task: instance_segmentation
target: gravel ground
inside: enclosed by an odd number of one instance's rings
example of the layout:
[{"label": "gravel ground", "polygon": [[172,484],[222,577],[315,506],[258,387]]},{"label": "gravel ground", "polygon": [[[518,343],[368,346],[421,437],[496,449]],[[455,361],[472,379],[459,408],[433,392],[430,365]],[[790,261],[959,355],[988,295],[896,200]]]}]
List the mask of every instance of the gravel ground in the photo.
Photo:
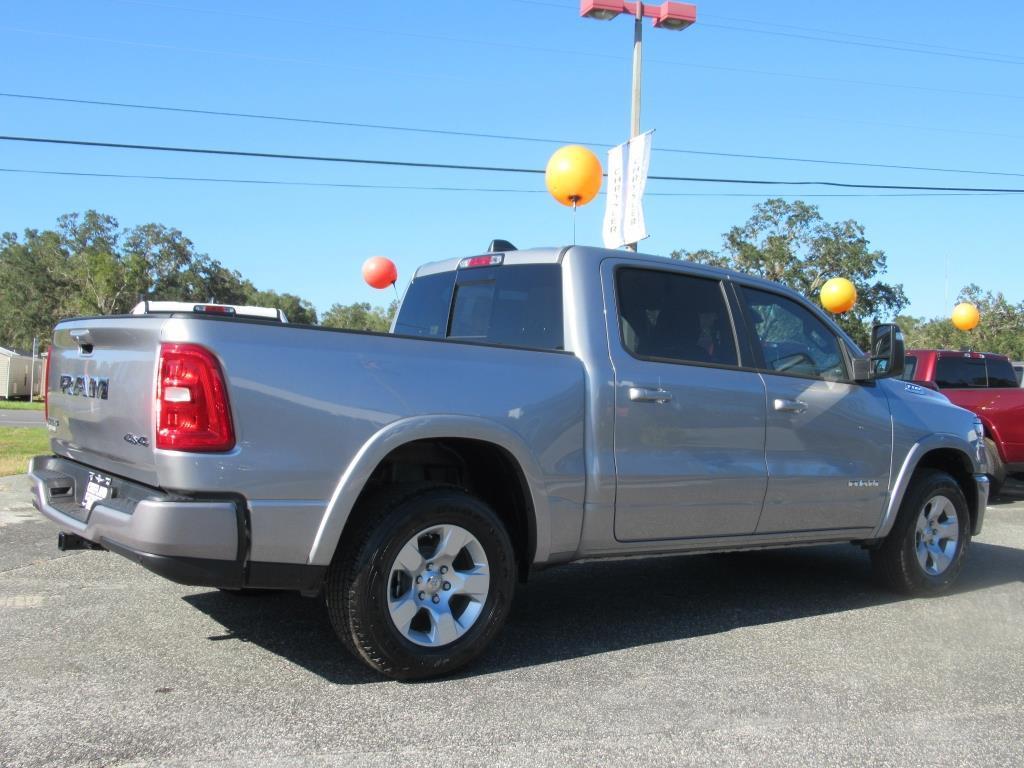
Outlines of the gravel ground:
[{"label": "gravel ground", "polygon": [[103,552],[58,553],[54,528],[31,508],[24,476],[0,480],[0,766],[434,766],[824,766],[1007,766],[1024,764],[1024,485],[992,505],[954,594],[935,599],[899,600],[871,584],[866,554],[850,545],[730,555],[580,563],[539,574],[521,589],[505,632],[477,664],[455,679],[409,684],[381,680],[348,656],[335,641],[320,602],[288,594],[241,597],[168,583],[119,557]]}]

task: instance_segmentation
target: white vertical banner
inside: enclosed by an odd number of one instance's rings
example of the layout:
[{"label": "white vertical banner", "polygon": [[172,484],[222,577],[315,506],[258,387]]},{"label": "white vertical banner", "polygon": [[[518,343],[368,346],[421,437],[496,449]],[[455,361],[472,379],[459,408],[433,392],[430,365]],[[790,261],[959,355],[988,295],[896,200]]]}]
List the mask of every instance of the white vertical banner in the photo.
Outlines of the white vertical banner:
[{"label": "white vertical banner", "polygon": [[628,168],[625,211],[624,210],[622,236],[625,243],[634,243],[649,237],[646,227],[642,204],[649,169],[652,131],[649,131],[631,139],[628,143]]},{"label": "white vertical banner", "polygon": [[625,202],[625,145],[618,145],[608,150],[606,200],[606,208],[602,232],[604,245],[608,248],[617,248],[624,244],[622,237],[623,214]]},{"label": "white vertical banner", "polygon": [[630,139],[627,143],[611,148],[608,153],[608,165],[607,200],[603,231],[603,240],[606,247],[617,248],[629,243],[637,242],[648,237],[643,211],[642,200],[649,170],[652,130]]}]

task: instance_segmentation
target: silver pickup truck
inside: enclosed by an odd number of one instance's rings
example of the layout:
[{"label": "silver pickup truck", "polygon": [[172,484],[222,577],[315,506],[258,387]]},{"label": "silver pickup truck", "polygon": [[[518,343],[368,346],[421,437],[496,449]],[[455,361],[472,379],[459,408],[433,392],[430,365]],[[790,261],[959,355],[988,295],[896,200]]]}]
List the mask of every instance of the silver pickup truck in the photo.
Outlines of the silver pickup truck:
[{"label": "silver pickup truck", "polygon": [[110,550],[178,583],[235,591],[281,589],[322,595],[342,644],[386,676],[409,679],[448,673],[476,657],[503,626],[517,581],[536,569],[584,558],[749,549],[850,541],[867,549],[882,582],[907,594],[935,594],[949,587],[961,568],[970,538],[980,532],[988,496],[983,429],[975,417],[931,390],[896,379],[904,362],[903,338],[896,326],[876,326],[867,355],[814,305],[784,287],[735,273],[667,259],[586,247],[498,252],[428,264],[415,273],[390,335],[350,332],[188,311],[65,320],[55,329],[46,381],[52,455],[35,457],[30,466],[36,507],[60,527],[59,546]]}]

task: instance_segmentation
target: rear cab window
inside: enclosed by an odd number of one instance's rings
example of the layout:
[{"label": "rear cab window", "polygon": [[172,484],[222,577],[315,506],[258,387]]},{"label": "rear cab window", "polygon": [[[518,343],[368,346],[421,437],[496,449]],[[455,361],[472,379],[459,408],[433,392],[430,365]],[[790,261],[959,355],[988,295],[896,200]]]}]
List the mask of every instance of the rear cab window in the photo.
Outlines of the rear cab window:
[{"label": "rear cab window", "polygon": [[455,340],[483,344],[545,350],[564,350],[562,273],[560,264],[506,264],[489,267],[468,268],[416,278],[410,286],[394,327],[395,334]]},{"label": "rear cab window", "polygon": [[989,388],[1016,388],[1020,386],[1012,365],[1009,360],[997,358],[986,358],[986,368]]},{"label": "rear cab window", "polygon": [[940,389],[956,389],[983,388],[987,386],[986,361],[982,358],[946,356],[940,356],[936,362],[935,383]]}]

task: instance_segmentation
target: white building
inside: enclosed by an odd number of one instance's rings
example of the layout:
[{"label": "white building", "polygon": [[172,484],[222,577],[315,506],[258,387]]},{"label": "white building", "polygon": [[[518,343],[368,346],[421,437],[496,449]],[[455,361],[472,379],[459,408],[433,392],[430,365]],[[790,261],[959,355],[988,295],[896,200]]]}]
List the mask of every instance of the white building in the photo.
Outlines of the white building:
[{"label": "white building", "polygon": [[35,376],[32,375],[32,359],[30,355],[25,355],[10,349],[0,347],[0,399],[28,399],[30,385],[34,390],[34,395],[37,399],[41,396],[44,365],[44,358],[38,356],[35,361]]}]

